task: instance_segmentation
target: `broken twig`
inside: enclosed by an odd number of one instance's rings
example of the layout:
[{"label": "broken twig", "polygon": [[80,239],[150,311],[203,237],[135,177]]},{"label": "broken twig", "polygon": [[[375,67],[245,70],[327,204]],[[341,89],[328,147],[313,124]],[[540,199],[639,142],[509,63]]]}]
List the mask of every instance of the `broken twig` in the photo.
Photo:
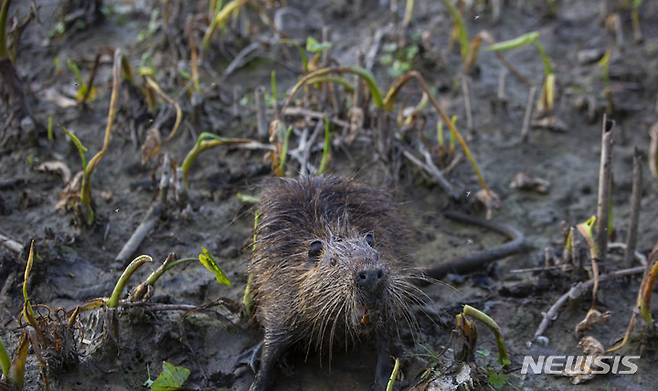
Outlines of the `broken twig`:
[{"label": "broken twig", "polygon": [[529,90],[528,99],[524,116],[521,134],[521,141],[525,143],[528,141],[530,125],[531,121],[537,87],[533,85]]},{"label": "broken twig", "polygon": [[[595,278],[587,281],[578,283],[570,288],[569,291],[560,296],[556,302],[550,307],[548,311],[543,314],[543,318],[539,326],[535,332],[533,338],[534,339],[528,343],[530,344],[542,337],[550,325],[550,323],[558,317],[560,308],[570,299],[575,299],[591,289],[595,282]],[[599,282],[605,281],[608,279],[630,275],[643,273],[645,270],[645,266],[639,266],[637,267],[619,270],[602,275],[599,278]]]},{"label": "broken twig", "polygon": [[456,221],[485,228],[501,234],[510,239],[510,241],[499,246],[445,262],[422,271],[426,276],[437,279],[443,277],[449,273],[467,273],[475,270],[480,269],[489,263],[526,250],[528,247],[523,233],[511,226],[455,212],[446,212],[445,216],[450,219]]},{"label": "broken twig", "polygon": [[606,257],[608,237],[610,233],[608,231],[608,219],[610,203],[610,195],[612,163],[613,131],[614,121],[606,119],[608,115],[604,114],[602,125],[601,154],[600,165],[597,210],[597,224],[596,243],[598,247],[601,262],[604,262]]},{"label": "broken twig", "polygon": [[149,208],[143,219],[132,235],[115,258],[115,261],[123,263],[130,259],[131,255],[135,253],[142,242],[153,230],[164,212],[166,205],[167,191],[170,184],[170,163],[168,155],[165,154],[159,188],[159,195]]},{"label": "broken twig", "polygon": [[635,146],[633,158],[633,176],[632,183],[631,206],[628,233],[624,258],[624,265],[629,266],[631,265],[635,251],[637,242],[637,234],[639,222],[639,213],[641,204],[642,192],[642,177],[641,154],[638,148]]}]

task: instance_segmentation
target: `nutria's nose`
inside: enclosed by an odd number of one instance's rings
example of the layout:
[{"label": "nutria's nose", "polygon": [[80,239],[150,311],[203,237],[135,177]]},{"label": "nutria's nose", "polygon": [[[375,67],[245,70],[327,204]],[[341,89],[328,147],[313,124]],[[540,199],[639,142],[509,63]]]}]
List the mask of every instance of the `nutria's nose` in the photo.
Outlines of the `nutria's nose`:
[{"label": "nutria's nose", "polygon": [[359,271],[356,275],[357,285],[361,288],[365,289],[369,291],[374,291],[379,288],[384,277],[384,273],[383,269],[379,268],[369,268]]}]

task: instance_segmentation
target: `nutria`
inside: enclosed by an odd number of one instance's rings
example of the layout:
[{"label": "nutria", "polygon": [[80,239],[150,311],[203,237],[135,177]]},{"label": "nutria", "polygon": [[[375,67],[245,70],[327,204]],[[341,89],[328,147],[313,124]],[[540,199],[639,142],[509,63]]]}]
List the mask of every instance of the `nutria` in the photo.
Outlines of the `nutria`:
[{"label": "nutria", "polygon": [[452,211],[445,214],[447,218],[498,232],[512,240],[504,244],[420,270],[410,267],[410,232],[387,191],[370,187],[349,179],[333,176],[274,179],[263,191],[258,207],[259,221],[255,231],[254,249],[249,267],[257,319],[264,330],[264,341],[248,355],[250,366],[260,353],[260,368],[251,387],[251,391],[267,389],[274,364],[287,349],[294,345],[327,353],[330,361],[334,346],[347,347],[368,339],[374,342],[378,354],[373,389],[385,389],[402,326],[414,333],[417,325],[410,306],[423,303],[427,296],[416,286],[442,277],[449,273],[461,273],[483,268],[489,263],[527,249],[523,233],[507,225],[484,220]]},{"label": "nutria", "polygon": [[391,355],[400,333],[398,327],[414,327],[410,305],[420,301],[424,294],[412,284],[413,274],[407,266],[409,261],[408,246],[410,235],[392,200],[385,191],[369,187],[353,180],[332,176],[319,176],[294,179],[277,179],[262,192],[258,210],[260,215],[252,259],[249,267],[257,319],[265,331],[260,350],[260,367],[251,387],[252,391],[266,389],[271,381],[273,366],[285,350],[294,345],[327,353],[330,361],[333,348],[353,346],[357,342],[368,339],[374,342],[378,354],[373,389],[384,390],[392,365]]}]

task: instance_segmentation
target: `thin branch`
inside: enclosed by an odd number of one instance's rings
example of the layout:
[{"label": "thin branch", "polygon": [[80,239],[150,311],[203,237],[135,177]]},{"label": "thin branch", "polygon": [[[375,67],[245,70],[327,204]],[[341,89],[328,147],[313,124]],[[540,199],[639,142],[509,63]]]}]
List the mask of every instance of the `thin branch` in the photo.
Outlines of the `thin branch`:
[{"label": "thin branch", "polygon": [[532,85],[529,90],[528,99],[526,105],[522,127],[521,134],[521,141],[525,143],[528,141],[530,126],[534,104],[535,97],[537,89],[537,86]]},{"label": "thin branch", "polygon": [[498,223],[455,212],[448,212],[444,215],[452,220],[489,229],[511,239],[511,241],[490,249],[478,252],[433,266],[423,271],[425,275],[435,279],[439,279],[450,273],[468,273],[482,268],[491,262],[496,261],[528,249],[524,234],[515,228],[506,224]]},{"label": "thin branch", "polygon": [[[636,250],[632,253],[632,257],[640,263],[641,265],[646,266],[647,264],[647,257],[638,251]],[[627,246],[625,243],[617,242],[610,242],[612,243],[608,243],[608,250],[617,249],[627,250]]]},{"label": "thin branch", "polygon": [[84,105],[87,101],[91,93],[93,86],[98,67],[100,66],[101,53],[97,53],[88,79],[87,86],[85,93],[82,98],[81,103]]},{"label": "thin branch", "polygon": [[512,74],[515,78],[527,86],[532,86],[532,83],[511,64],[505,57],[501,52],[494,52],[497,58]]},{"label": "thin branch", "polygon": [[[328,115],[322,112],[314,111],[300,107],[286,107],[283,111],[283,116],[300,116],[307,117],[320,120],[321,119]],[[341,120],[334,116],[328,116],[328,118],[331,122],[340,127],[345,128],[350,126],[348,122]]]},{"label": "thin branch", "polygon": [[635,251],[637,242],[637,236],[639,221],[639,214],[641,205],[642,191],[642,177],[641,154],[638,148],[635,146],[633,158],[633,178],[632,183],[631,206],[628,233],[624,258],[624,265],[629,266],[631,265]]},{"label": "thin branch", "polygon": [[162,174],[159,187],[159,195],[149,208],[143,219],[119,253],[115,258],[115,261],[124,263],[135,253],[142,242],[153,230],[164,212],[166,205],[166,201],[167,191],[170,184],[170,167],[169,158],[166,153],[162,166]]},{"label": "thin branch", "polygon": [[254,95],[256,108],[257,125],[257,129],[258,139],[262,141],[267,140],[268,134],[268,124],[266,112],[265,91],[264,86],[260,86],[255,89]]},{"label": "thin branch", "polygon": [[[582,295],[593,287],[596,280],[592,279],[587,281],[578,283],[570,288],[569,291],[560,296],[556,302],[550,307],[548,311],[543,314],[543,318],[540,324],[534,334],[533,340],[529,344],[543,336],[553,320],[558,318],[560,309],[570,298],[574,299]],[[637,267],[619,270],[605,274],[600,276],[599,281],[602,282],[614,278],[630,275],[643,273],[645,270],[645,266],[639,266]]]},{"label": "thin branch", "polygon": [[5,247],[9,250],[17,254],[20,254],[23,248],[23,245],[22,245],[18,242],[8,237],[1,234],[0,235],[0,244]]},{"label": "thin branch", "polygon": [[6,39],[7,35],[6,26],[6,22],[8,18],[8,13],[11,1],[12,0],[3,0],[0,10],[0,60],[3,60],[9,58],[9,54],[8,52]]},{"label": "thin branch", "polygon": [[464,98],[464,103],[467,126],[469,131],[473,131],[474,127],[472,111],[471,97],[470,88],[470,84],[468,76],[462,75],[461,79],[461,83],[462,91]]},{"label": "thin branch", "polygon": [[602,125],[601,152],[599,178],[597,213],[597,226],[596,241],[600,256],[600,261],[605,261],[609,233],[608,230],[608,220],[610,201],[610,191],[612,164],[613,133],[614,121],[606,119],[608,115],[604,114]]},{"label": "thin branch", "polygon": [[425,151],[424,156],[425,162],[423,162],[416,157],[409,149],[409,148],[398,142],[403,154],[409,161],[423,170],[431,176],[432,176],[443,191],[455,200],[459,198],[459,194],[445,177],[441,171],[433,162],[430,155]]},{"label": "thin branch", "polygon": [[160,87],[155,80],[150,77],[146,77],[147,85],[151,88],[166,101],[174,107],[176,112],[176,117],[175,122],[172,129],[169,134],[164,141],[166,143],[172,140],[176,135],[182,121],[183,117],[183,112],[179,103],[174,99],[164,92]]}]

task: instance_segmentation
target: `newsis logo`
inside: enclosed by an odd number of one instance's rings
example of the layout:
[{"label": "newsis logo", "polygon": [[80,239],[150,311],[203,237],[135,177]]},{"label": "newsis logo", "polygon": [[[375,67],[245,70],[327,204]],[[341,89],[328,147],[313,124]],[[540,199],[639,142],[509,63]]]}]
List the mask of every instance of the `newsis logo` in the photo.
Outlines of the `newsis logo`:
[{"label": "newsis logo", "polygon": [[637,363],[632,362],[639,360],[641,356],[571,356],[549,355],[534,356],[524,356],[521,374],[533,373],[534,374],[544,374],[559,375],[565,372],[576,374],[611,374],[622,375],[635,374],[638,369]]}]

